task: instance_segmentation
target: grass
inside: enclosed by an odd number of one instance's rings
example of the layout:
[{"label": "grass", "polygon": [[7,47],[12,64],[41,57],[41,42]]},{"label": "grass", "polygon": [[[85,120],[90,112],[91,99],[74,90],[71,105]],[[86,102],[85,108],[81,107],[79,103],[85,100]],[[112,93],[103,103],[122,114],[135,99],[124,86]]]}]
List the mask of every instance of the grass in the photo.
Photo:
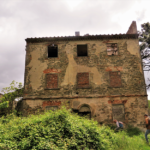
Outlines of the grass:
[{"label": "grass", "polygon": [[17,117],[12,114],[7,116],[6,118],[2,117],[0,120],[0,149],[5,150],[5,149],[16,150],[61,150],[83,150],[81,149],[87,150],[91,149],[100,150],[149,150],[150,148],[145,141],[144,134],[137,128],[130,126],[125,130],[121,132],[115,133],[110,127],[106,126],[99,126],[97,122],[95,121],[80,117],[78,115],[70,113],[67,109],[62,109],[55,112],[50,111],[43,114],[37,115],[33,115],[26,118]]}]

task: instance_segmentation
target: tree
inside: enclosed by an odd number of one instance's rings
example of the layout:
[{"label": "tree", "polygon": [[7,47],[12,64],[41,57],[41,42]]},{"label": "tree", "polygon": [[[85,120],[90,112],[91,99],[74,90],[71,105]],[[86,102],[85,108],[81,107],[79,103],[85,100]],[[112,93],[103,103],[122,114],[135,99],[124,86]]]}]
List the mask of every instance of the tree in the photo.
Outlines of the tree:
[{"label": "tree", "polygon": [[17,97],[22,97],[23,95],[23,91],[24,89],[22,84],[20,81],[19,83],[14,81],[15,80],[13,80],[9,87],[7,87],[3,88],[1,92],[4,94],[0,100],[0,109],[6,108],[10,107],[10,106]]},{"label": "tree", "polygon": [[[139,34],[140,48],[141,56],[143,63],[143,67],[144,71],[150,71],[150,23],[148,22],[141,25],[141,29],[142,27],[141,31],[138,32]],[[150,86],[150,84],[148,84],[147,87],[148,89]],[[150,79],[148,79],[149,80],[150,82]]]}]

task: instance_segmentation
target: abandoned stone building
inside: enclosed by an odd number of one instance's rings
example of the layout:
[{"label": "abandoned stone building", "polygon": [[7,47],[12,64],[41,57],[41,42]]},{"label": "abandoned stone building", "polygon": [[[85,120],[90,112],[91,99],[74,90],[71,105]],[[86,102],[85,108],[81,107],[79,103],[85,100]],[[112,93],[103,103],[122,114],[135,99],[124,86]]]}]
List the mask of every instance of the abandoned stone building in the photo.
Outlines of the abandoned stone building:
[{"label": "abandoned stone building", "polygon": [[111,123],[114,118],[122,121],[127,124],[132,124],[142,128],[144,124],[144,119],[143,115],[148,112],[148,103],[141,58],[139,48],[139,44],[136,23],[137,22],[133,21],[126,34],[100,35],[91,35],[87,34],[81,37],[79,32],[75,32],[75,36],[55,37],[29,38],[26,39],[26,51],[25,74],[24,86],[25,88],[23,99],[23,106],[22,110],[24,114],[28,114],[31,110],[35,110],[39,108],[42,110],[55,110],[66,104],[75,112],[79,113],[79,115],[88,115],[96,120],[100,123]]}]

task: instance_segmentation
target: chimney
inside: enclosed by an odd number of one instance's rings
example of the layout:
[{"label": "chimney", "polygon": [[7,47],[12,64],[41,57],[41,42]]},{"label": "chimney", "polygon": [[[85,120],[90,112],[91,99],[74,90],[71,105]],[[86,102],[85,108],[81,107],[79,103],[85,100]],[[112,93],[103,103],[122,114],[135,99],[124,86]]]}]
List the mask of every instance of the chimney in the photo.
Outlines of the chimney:
[{"label": "chimney", "polygon": [[137,34],[137,30],[136,21],[132,21],[132,23],[129,28],[126,34]]},{"label": "chimney", "polygon": [[80,32],[78,31],[76,31],[75,34],[75,36],[80,36]]},{"label": "chimney", "polygon": [[89,36],[88,32],[87,34],[83,35],[85,36]]}]

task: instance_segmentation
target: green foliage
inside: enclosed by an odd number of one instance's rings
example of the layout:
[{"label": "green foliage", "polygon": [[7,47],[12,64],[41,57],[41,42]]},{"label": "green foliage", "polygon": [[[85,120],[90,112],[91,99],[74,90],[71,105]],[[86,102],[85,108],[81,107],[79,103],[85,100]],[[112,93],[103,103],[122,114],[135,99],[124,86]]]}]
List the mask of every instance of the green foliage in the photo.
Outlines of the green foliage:
[{"label": "green foliage", "polygon": [[9,105],[9,101],[4,101],[6,102],[0,103],[0,109],[5,108],[7,108]]},{"label": "green foliage", "polygon": [[139,30],[139,41],[141,42],[140,45],[141,56],[143,60],[144,71],[146,71],[150,70],[150,23],[148,22],[143,24],[142,23],[141,28],[142,28],[140,32]]},{"label": "green foliage", "polygon": [[109,150],[114,141],[113,132],[109,132],[109,128],[103,127],[99,128],[97,122],[92,121],[82,118],[77,115],[73,115],[65,109],[63,109],[56,112],[47,112],[43,115],[35,116],[31,116],[27,118],[11,117],[14,118],[9,120],[4,121],[4,117],[0,122],[0,149],[7,147],[10,149],[18,150],[41,149],[59,149],[67,149],[74,150],[78,149],[87,148],[87,149],[91,148],[99,150],[99,149],[103,150],[107,149]]},{"label": "green foliage", "polygon": [[126,130],[127,135],[133,137],[131,136],[140,135],[142,133],[140,129],[136,127],[134,127],[130,125],[129,124]]},{"label": "green foliage", "polygon": [[18,97],[22,97],[23,93],[23,87],[21,81],[20,83],[16,82],[13,80],[9,87],[6,87],[2,89],[2,93],[4,93],[4,94],[0,100],[1,100],[0,107],[0,109],[9,107],[8,103],[14,100],[14,99]]},{"label": "green foliage", "polygon": [[75,114],[72,114],[67,110],[63,108],[63,109],[54,112],[50,111],[40,115],[32,115],[26,118],[17,117],[13,115],[9,115],[0,119],[0,149],[23,150],[83,150],[81,149],[87,150],[91,149],[98,150],[133,150],[131,149],[138,150],[143,150],[149,149],[149,146],[145,144],[144,134],[140,134],[132,137],[128,136],[127,132],[123,131],[118,133],[116,133],[108,127],[104,126],[99,126],[96,121],[86,119],[79,116]]}]

